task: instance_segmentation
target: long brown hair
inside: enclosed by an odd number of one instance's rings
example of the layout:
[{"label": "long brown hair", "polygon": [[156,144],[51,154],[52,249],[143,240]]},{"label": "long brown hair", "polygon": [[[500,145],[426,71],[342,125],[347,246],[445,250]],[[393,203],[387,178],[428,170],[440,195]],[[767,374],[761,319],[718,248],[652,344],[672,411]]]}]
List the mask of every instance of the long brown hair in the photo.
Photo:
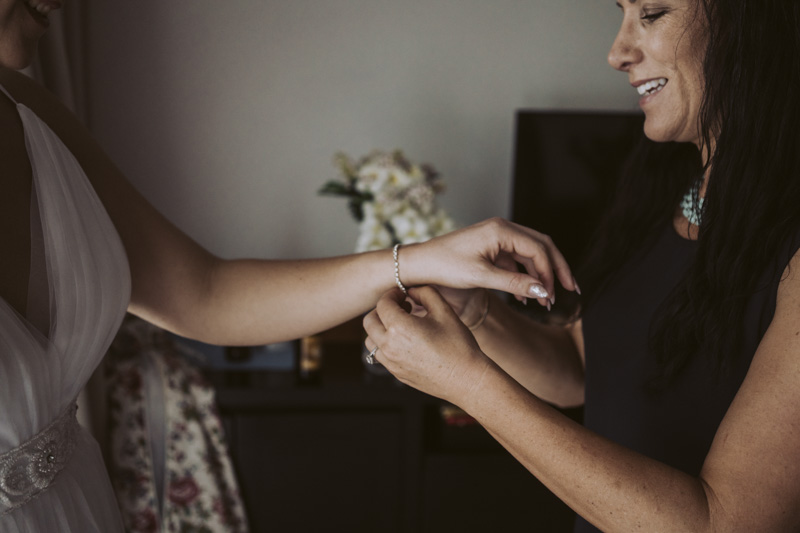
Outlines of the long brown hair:
[{"label": "long brown hair", "polygon": [[[716,146],[709,161],[710,171],[696,257],[687,274],[662,305],[651,327],[650,348],[658,359],[662,373],[654,383],[662,386],[670,382],[694,356],[708,356],[723,373],[739,351],[745,307],[759,280],[789,238],[800,229],[800,69],[800,2],[781,0],[698,0],[699,14],[706,19],[708,36],[703,65],[705,93],[699,122],[705,146]],[[617,198],[600,231],[581,282],[588,289],[584,307],[591,306],[593,297],[607,284],[620,264],[647,245],[658,225],[670,221],[679,200],[704,170],[695,146],[644,141],[621,179]]]}]

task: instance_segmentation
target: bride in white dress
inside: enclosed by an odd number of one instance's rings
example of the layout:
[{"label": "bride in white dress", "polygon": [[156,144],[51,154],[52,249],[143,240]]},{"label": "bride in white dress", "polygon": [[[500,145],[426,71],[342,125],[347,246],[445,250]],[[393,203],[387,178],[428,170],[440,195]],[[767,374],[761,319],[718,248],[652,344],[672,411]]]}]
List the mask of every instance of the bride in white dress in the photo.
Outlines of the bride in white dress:
[{"label": "bride in white dress", "polygon": [[[256,345],[296,338],[330,327],[369,310],[384,292],[397,284],[434,284],[459,288],[488,287],[547,303],[547,293],[553,294],[555,276],[569,290],[576,288],[568,266],[549,240],[537,232],[495,219],[422,244],[403,248],[396,262],[391,250],[309,261],[222,260],[209,254],[157,213],[129,184],[74,117],[46,91],[15,70],[28,65],[48,24],[47,13],[60,7],[60,0],[0,0],[0,241],[0,531],[7,533],[38,532],[113,533],[124,529],[97,443],[77,422],[75,400],[109,346],[126,311],[183,336],[222,345]],[[516,272],[512,258],[524,263],[531,275]]]}]

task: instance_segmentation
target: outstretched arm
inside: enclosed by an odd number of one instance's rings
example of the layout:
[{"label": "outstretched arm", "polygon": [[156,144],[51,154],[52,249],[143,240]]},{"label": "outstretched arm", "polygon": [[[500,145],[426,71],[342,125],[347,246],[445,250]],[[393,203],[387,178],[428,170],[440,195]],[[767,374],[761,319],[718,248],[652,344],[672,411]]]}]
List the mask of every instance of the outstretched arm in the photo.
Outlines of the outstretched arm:
[{"label": "outstretched arm", "polygon": [[[114,223],[127,252],[132,278],[131,312],[178,334],[216,344],[260,344],[295,338],[331,327],[370,309],[382,293],[395,285],[394,261],[390,250],[342,257],[303,261],[223,260],[210,254],[163,217],[134,189],[81,124],[55,98],[26,77],[12,71],[0,70],[3,84],[23,104],[32,109],[53,129],[79,161]],[[553,286],[552,269],[537,275],[536,266],[550,263],[551,245],[537,233],[501,220],[491,220],[423,244],[404,247],[400,254],[401,279],[407,286],[430,283],[466,288],[484,286],[526,296],[531,285]],[[525,264],[533,275],[521,274],[507,267],[512,257]],[[561,259],[559,278],[571,289],[571,274]]]}]

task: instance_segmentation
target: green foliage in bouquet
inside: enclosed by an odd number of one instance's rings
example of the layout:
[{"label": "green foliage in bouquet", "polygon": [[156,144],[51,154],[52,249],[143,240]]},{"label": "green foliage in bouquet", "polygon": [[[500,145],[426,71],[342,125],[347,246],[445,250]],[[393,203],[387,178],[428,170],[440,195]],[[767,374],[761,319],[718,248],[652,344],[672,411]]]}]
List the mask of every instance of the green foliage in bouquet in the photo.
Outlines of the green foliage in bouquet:
[{"label": "green foliage in bouquet", "polygon": [[436,206],[435,196],[445,188],[438,172],[428,164],[418,165],[408,160],[400,150],[390,152],[374,151],[357,161],[342,153],[336,153],[334,161],[341,174],[340,179],[327,181],[319,191],[322,195],[346,197],[351,214],[360,226],[360,235],[356,250],[361,251],[384,248],[399,243],[421,242],[454,229],[455,225],[445,212]]}]

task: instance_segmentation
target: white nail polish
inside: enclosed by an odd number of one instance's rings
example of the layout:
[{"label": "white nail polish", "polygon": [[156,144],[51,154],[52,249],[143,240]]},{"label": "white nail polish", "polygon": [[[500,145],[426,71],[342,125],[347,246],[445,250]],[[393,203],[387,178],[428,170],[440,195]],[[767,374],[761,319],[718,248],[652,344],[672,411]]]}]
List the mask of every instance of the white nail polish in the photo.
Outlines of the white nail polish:
[{"label": "white nail polish", "polygon": [[529,288],[528,293],[537,298],[548,298],[549,296],[548,292],[542,286],[538,285],[534,285]]}]

